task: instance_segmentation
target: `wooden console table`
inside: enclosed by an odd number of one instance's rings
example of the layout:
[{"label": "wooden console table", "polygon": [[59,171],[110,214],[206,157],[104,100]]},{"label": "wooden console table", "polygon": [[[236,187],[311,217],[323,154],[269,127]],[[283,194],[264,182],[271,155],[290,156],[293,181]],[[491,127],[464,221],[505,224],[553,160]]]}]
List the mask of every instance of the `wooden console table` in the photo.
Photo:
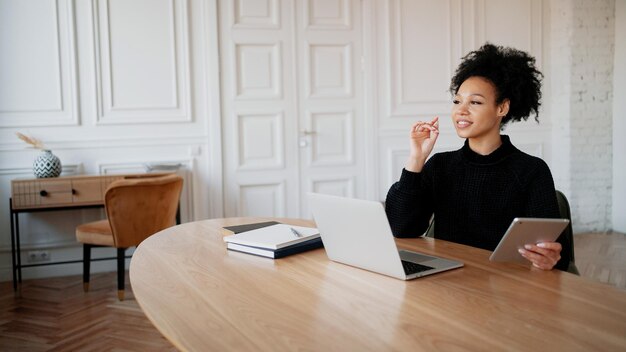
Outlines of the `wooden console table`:
[{"label": "wooden console table", "polygon": [[[66,176],[51,178],[16,179],[11,181],[10,215],[11,231],[12,264],[13,286],[16,291],[17,284],[22,282],[21,268],[72,263],[81,263],[83,260],[76,260],[31,264],[21,264],[21,255],[19,225],[19,213],[95,208],[104,207],[104,197],[107,187],[114,181],[126,178],[163,176],[169,173],[148,173],[142,174],[98,175],[88,175]],[[91,259],[94,260],[107,260],[112,258]],[[181,222],[177,212],[177,223]]]}]

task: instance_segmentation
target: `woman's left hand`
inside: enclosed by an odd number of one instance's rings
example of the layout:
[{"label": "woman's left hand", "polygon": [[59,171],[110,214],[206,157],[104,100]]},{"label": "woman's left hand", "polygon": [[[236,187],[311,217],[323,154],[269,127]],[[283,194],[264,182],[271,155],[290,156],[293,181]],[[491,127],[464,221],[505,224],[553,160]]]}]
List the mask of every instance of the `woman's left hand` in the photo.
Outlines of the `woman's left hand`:
[{"label": "woman's left hand", "polygon": [[524,249],[519,249],[519,253],[536,267],[543,270],[551,270],[561,258],[560,254],[562,249],[561,243],[556,242],[543,242],[535,245],[531,244],[526,244]]}]

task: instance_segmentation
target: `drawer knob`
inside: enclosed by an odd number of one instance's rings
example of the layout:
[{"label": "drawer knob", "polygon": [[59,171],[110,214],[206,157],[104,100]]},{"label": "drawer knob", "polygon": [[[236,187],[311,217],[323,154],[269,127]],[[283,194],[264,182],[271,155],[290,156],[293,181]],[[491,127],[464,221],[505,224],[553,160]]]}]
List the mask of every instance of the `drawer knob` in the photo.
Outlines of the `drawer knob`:
[{"label": "drawer knob", "polygon": [[45,197],[49,194],[48,193],[46,190],[42,190],[39,192],[40,196]]},{"label": "drawer knob", "polygon": [[72,195],[76,195],[77,193],[78,192],[74,189],[71,190]]}]

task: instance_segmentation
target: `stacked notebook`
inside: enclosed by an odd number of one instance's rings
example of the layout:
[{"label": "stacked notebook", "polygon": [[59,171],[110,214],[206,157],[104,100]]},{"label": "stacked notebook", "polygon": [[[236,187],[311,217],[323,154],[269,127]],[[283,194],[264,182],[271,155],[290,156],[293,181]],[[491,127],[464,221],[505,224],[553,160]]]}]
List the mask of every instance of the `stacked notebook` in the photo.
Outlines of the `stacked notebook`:
[{"label": "stacked notebook", "polygon": [[309,250],[323,247],[318,229],[314,228],[289,225],[276,222],[265,222],[261,223],[224,227],[227,232],[234,234],[223,237],[228,249],[237,251],[275,259],[302,252]]}]

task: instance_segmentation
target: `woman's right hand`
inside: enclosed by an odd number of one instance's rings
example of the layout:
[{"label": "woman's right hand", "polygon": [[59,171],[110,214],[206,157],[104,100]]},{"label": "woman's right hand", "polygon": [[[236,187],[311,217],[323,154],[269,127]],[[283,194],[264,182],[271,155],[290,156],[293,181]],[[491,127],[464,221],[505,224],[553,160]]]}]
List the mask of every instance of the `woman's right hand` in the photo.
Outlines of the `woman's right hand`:
[{"label": "woman's right hand", "polygon": [[439,129],[438,117],[434,117],[430,122],[419,121],[411,127],[410,138],[410,155],[406,163],[405,168],[407,171],[416,172],[421,172],[426,160],[432,151],[435,143],[439,135]]}]

